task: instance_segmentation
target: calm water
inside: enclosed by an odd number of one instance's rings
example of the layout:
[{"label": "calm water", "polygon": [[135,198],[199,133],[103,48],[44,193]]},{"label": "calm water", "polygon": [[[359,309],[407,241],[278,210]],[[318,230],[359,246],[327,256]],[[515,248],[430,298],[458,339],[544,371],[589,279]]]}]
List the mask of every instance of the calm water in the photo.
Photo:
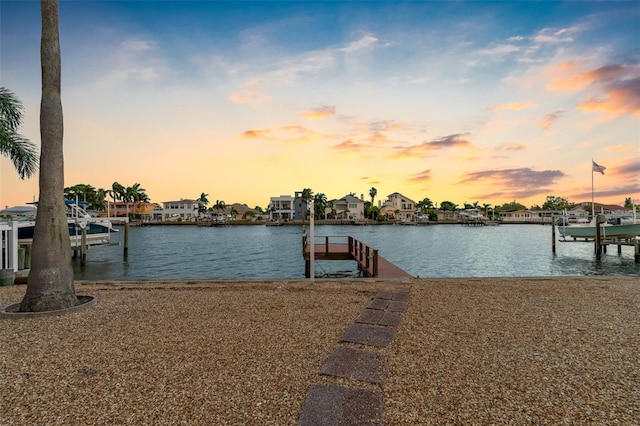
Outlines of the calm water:
[{"label": "calm water", "polygon": [[[622,255],[617,254],[617,247],[609,246],[609,252],[597,261],[591,243],[557,243],[555,256],[551,247],[551,227],[538,225],[509,225],[478,227],[455,225],[411,226],[315,226],[315,236],[353,236],[379,250],[380,255],[417,277],[523,277],[546,276],[609,275],[640,276],[640,266],[633,261],[633,247],[622,247]],[[224,279],[304,278],[304,262],[301,251],[302,227],[235,226],[215,228],[188,226],[165,227],[131,227],[129,238],[129,257],[123,260],[123,246],[97,246],[88,250],[86,267],[81,268],[78,261],[74,263],[75,277],[80,280]],[[354,262],[325,261],[316,263],[316,276],[338,273],[353,276],[358,273]],[[112,234],[112,242],[121,241],[124,231]]]}]

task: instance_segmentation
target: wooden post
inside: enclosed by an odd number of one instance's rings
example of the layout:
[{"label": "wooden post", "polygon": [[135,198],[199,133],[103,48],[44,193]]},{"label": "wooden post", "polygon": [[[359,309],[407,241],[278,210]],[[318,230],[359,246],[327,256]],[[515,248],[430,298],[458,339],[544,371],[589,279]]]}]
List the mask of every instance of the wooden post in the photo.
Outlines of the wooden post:
[{"label": "wooden post", "polygon": [[640,238],[639,240],[636,236],[635,240],[634,249],[634,253],[635,263],[640,263]]},{"label": "wooden post", "polygon": [[302,236],[302,251],[303,257],[305,256],[306,248],[306,242],[307,238],[306,236],[306,232],[304,232]]},{"label": "wooden post", "polygon": [[367,270],[370,270],[370,250],[369,246],[366,246],[365,253],[365,257],[366,261],[365,262],[365,266]]},{"label": "wooden post", "polygon": [[378,275],[378,251],[379,250],[375,249],[373,251],[373,277],[377,277]]},{"label": "wooden post", "polygon": [[325,236],[325,253],[328,253],[329,251],[329,237],[327,236]]},{"label": "wooden post", "polygon": [[601,256],[602,251],[601,240],[601,230],[600,225],[597,221],[597,218],[596,221],[596,225],[595,223],[596,228],[595,245],[595,251],[596,257],[598,260]]},{"label": "wooden post", "polygon": [[128,257],[129,233],[129,221],[125,222],[124,239],[124,244],[123,255],[125,259]]},{"label": "wooden post", "polygon": [[83,266],[86,264],[86,252],[87,244],[86,246],[87,234],[87,226],[89,226],[88,222],[85,227],[82,228],[81,242],[80,251],[80,261]]},{"label": "wooden post", "polygon": [[555,231],[556,227],[556,220],[555,216],[552,216],[552,253],[556,254],[556,235]]}]

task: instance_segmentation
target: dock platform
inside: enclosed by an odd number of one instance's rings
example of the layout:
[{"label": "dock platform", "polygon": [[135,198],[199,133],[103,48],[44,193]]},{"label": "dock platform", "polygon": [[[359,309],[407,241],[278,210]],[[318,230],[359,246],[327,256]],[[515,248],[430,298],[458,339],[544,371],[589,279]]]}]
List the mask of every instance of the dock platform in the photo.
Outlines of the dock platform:
[{"label": "dock platform", "polygon": [[[314,246],[314,260],[352,260],[357,262],[359,269],[364,276],[387,279],[403,279],[414,278],[410,274],[378,254],[378,250],[374,249],[352,237],[317,237]],[[305,274],[308,279],[310,276],[310,246],[306,234],[303,237],[303,256],[305,260]],[[341,239],[341,242],[331,242],[330,238],[334,240]],[[324,239],[323,243],[318,244],[317,239]]]}]

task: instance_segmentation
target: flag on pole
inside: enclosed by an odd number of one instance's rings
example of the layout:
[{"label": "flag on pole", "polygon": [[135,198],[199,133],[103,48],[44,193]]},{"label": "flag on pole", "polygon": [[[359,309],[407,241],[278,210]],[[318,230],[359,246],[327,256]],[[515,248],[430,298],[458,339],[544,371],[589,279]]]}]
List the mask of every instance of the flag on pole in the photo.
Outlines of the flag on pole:
[{"label": "flag on pole", "polygon": [[606,167],[601,165],[599,165],[594,161],[592,159],[592,171],[597,172],[599,172],[604,175],[605,174],[604,172],[606,169]]}]

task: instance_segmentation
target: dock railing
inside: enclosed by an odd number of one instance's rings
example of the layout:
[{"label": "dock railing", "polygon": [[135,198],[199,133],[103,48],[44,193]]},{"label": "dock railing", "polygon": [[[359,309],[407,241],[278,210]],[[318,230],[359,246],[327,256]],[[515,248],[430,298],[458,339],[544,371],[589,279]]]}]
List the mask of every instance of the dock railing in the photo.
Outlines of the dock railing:
[{"label": "dock railing", "polygon": [[[314,252],[317,260],[339,260],[346,256],[357,262],[362,270],[367,276],[374,277],[378,276],[378,250],[371,247],[351,236],[318,236],[314,238]],[[307,258],[309,253],[309,246],[310,242],[308,237],[305,233],[302,238],[302,245],[303,257]]]},{"label": "dock railing", "polygon": [[349,251],[354,258],[367,273],[369,276],[374,277],[378,276],[378,250],[372,248],[360,241],[352,237],[348,237],[348,241]]}]

